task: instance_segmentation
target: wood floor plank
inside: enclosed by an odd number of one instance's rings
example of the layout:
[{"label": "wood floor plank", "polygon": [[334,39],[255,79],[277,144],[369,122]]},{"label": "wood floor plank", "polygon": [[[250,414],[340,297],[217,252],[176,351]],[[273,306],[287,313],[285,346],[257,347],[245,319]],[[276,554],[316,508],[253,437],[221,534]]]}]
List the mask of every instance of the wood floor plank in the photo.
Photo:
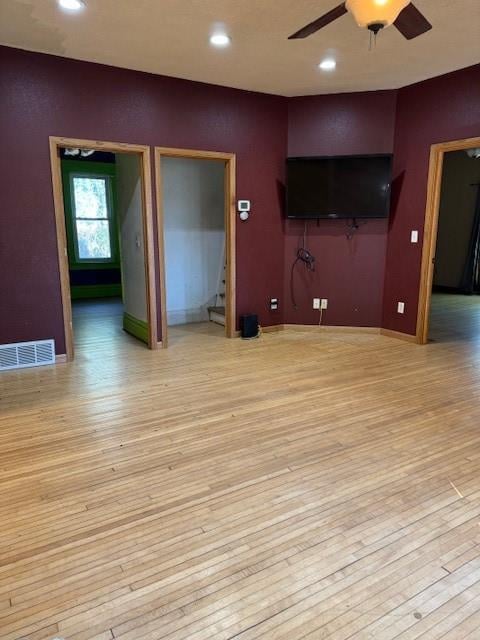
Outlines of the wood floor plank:
[{"label": "wood floor plank", "polygon": [[0,377],[0,639],[6,640],[185,640],[325,640],[435,640],[477,638],[480,621],[480,435],[480,303],[477,297],[433,297],[432,340],[425,348],[374,334],[322,333],[290,331],[263,334],[257,341],[226,340],[217,325],[203,324],[171,328],[169,349],[152,352],[122,331],[118,303],[102,302],[102,313],[95,315],[93,305],[81,302],[75,310],[76,360],[72,364],[11,372]]}]

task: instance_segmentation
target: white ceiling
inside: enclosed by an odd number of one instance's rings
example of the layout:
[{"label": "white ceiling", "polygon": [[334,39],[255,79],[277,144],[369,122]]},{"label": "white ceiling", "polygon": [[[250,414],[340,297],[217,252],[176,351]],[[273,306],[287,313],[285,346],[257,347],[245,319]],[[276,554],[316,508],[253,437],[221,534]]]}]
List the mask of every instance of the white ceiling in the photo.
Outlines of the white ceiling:
[{"label": "white ceiling", "polygon": [[[0,43],[20,48],[155,73],[287,96],[396,88],[480,62],[480,0],[415,0],[416,5],[433,25],[433,30],[409,42],[393,26],[379,34],[376,49],[368,51],[369,33],[357,27],[351,15],[347,14],[308,39],[288,41],[287,36],[339,4],[340,0],[86,0],[87,7],[80,13],[67,13],[59,9],[55,0],[0,0]],[[218,50],[209,45],[208,39],[216,24],[223,24],[233,40],[229,49]],[[336,72],[320,72],[316,65],[326,54],[337,58]]]}]

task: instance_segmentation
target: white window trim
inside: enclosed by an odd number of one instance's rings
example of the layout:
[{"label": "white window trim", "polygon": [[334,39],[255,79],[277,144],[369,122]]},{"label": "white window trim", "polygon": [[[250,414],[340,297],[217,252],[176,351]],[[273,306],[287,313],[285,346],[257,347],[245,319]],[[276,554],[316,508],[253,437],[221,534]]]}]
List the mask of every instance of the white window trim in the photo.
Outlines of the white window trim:
[{"label": "white window trim", "polygon": [[[69,175],[70,186],[71,204],[72,228],[73,232],[73,244],[76,264],[93,264],[97,263],[114,264],[118,262],[118,257],[116,253],[117,244],[114,237],[115,229],[115,225],[113,207],[113,193],[111,176],[106,174],[85,172],[71,172]],[[76,218],[76,212],[74,178],[79,178],[100,179],[104,180],[106,186],[107,210],[107,218]],[[77,227],[77,220],[107,220],[109,226],[110,258],[81,258],[79,254]]]}]

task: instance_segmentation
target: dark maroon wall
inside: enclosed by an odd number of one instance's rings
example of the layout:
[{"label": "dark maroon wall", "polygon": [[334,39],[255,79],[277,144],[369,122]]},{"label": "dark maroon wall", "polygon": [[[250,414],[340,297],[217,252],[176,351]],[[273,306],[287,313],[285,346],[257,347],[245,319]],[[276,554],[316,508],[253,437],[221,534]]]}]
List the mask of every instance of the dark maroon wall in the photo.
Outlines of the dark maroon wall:
[{"label": "dark maroon wall", "polygon": [[[401,89],[398,94],[394,155],[394,175],[401,187],[398,192],[398,201],[390,223],[386,267],[383,322],[383,327],[415,335],[418,299],[430,147],[434,143],[480,136],[480,65],[465,69]],[[420,231],[419,243],[415,245],[410,244],[410,233],[414,228]],[[405,315],[397,314],[397,301],[405,302]]]},{"label": "dark maroon wall", "polygon": [[282,292],[284,256],[282,217],[278,186],[283,181],[287,139],[287,99],[196,83],[0,47],[0,140],[8,153],[0,153],[1,196],[0,209],[0,287],[2,306],[0,317],[0,343],[55,337],[58,353],[64,352],[64,343],[49,156],[48,139],[50,135],[132,143],[233,152],[237,153],[237,198],[252,199],[253,211],[248,223],[237,223],[237,313],[258,312],[263,325],[282,322],[281,314],[268,310],[267,300]]},{"label": "dark maroon wall", "polygon": [[[418,245],[409,244],[410,229],[423,230],[429,150],[432,143],[480,135],[480,65],[399,90],[287,99],[146,74],[0,47],[0,141],[9,152],[0,154],[1,195],[0,206],[0,343],[55,337],[59,354],[64,351],[64,342],[48,147],[48,135],[110,140],[144,144],[235,152],[237,156],[237,197],[252,199],[253,211],[248,223],[237,222],[237,312],[259,312],[261,324],[290,323],[318,323],[319,313],[311,309],[313,297],[329,297],[329,308],[322,319],[326,324],[380,326],[414,334],[417,310],[422,234]],[[380,220],[367,221],[352,240],[347,240],[344,221],[309,222],[308,247],[318,259],[315,274],[305,272],[302,266],[296,271],[298,311],[293,310],[289,295],[290,269],[303,233],[303,223],[282,219],[284,168],[287,145],[287,106],[290,156],[389,153],[394,149],[395,194],[393,212],[389,225],[386,267],[387,222]],[[281,312],[268,311],[269,297],[281,297]],[[396,306],[399,300],[406,302],[406,314],[397,315]]]},{"label": "dark maroon wall", "polygon": [[[312,309],[313,297],[329,298],[329,308],[324,313],[322,323],[349,326],[381,326],[385,255],[387,236],[387,222],[383,220],[364,221],[352,240],[347,239],[346,221],[309,221],[307,245],[316,258],[316,273],[307,272],[303,264],[298,264],[295,271],[295,288],[298,310],[294,310],[290,297],[291,266],[303,235],[304,225],[303,221],[285,221],[285,304],[284,315],[286,323],[316,324],[319,320],[319,312]],[[289,104],[289,156],[371,154],[393,152],[396,91],[373,92],[293,98]]]}]

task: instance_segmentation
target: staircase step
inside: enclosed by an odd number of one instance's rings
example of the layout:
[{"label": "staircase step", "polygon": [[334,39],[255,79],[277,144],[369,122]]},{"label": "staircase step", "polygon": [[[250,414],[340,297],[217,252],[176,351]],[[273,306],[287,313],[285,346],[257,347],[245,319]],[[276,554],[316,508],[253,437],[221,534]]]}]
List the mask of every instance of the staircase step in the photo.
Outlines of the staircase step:
[{"label": "staircase step", "polygon": [[225,307],[209,307],[208,309],[210,322],[211,321],[224,326],[225,324]]},{"label": "staircase step", "polygon": [[209,313],[211,312],[216,313],[220,315],[225,315],[225,307],[221,306],[212,306],[207,308]]}]

